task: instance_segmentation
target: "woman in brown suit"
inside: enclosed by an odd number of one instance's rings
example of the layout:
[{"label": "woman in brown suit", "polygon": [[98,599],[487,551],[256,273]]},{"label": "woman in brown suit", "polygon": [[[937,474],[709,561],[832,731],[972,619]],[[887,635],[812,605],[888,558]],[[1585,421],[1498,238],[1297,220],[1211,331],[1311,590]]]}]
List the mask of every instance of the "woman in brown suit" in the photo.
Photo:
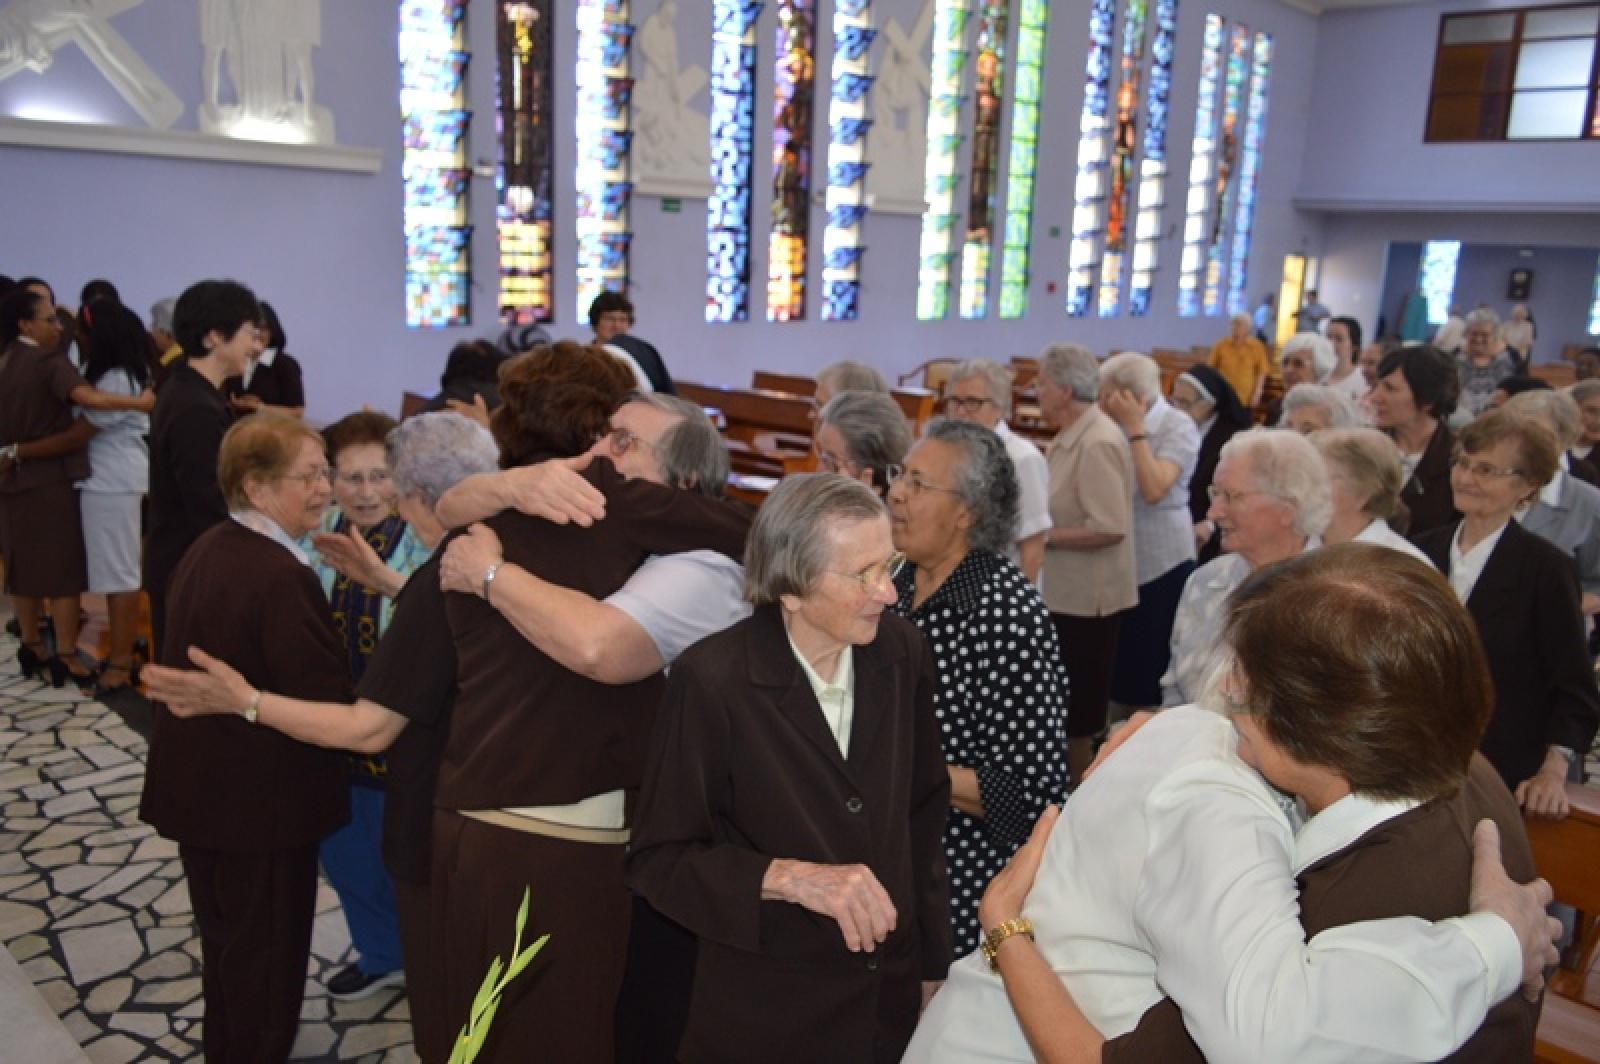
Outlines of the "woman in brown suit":
[{"label": "woman in brown suit", "polygon": [[[4,552],[6,589],[22,632],[17,659],[23,676],[41,676],[47,670],[54,687],[62,687],[68,675],[88,685],[95,677],[74,655],[79,627],[78,597],[86,588],[87,576],[78,499],[73,484],[90,476],[86,446],[95,429],[74,415],[73,404],[93,410],[151,410],[154,395],[147,391],[136,397],[110,395],[90,386],[67,359],[55,308],[49,297],[33,287],[17,288],[0,301],[0,546]],[[58,654],[50,656],[40,638],[40,615],[47,601],[55,627]]]},{"label": "woman in brown suit", "polygon": [[184,720],[157,705],[140,813],[161,835],[177,842],[201,940],[205,1055],[209,1061],[278,1063],[288,1058],[298,1027],[314,915],[318,842],[349,819],[345,762],[339,753],[295,741],[255,723],[261,690],[324,703],[351,701],[349,666],[319,581],[297,541],[316,528],[331,491],[322,438],[303,421],[266,413],[242,419],[223,436],[217,472],[231,515],[195,540],[172,577],[162,664],[181,666],[191,646],[230,663],[258,692],[244,715]]},{"label": "woman in brown suit", "polygon": [[760,510],[746,555],[746,595],[757,607],[751,617],[691,648],[674,663],[651,749],[629,856],[629,884],[664,914],[696,934],[699,948],[690,1013],[678,1060],[899,1061],[923,1000],[945,976],[952,947],[943,839],[950,789],[932,704],[936,678],[926,645],[912,624],[887,610],[897,600],[889,569],[896,558],[884,506],[867,486],[835,473],[785,479]]}]

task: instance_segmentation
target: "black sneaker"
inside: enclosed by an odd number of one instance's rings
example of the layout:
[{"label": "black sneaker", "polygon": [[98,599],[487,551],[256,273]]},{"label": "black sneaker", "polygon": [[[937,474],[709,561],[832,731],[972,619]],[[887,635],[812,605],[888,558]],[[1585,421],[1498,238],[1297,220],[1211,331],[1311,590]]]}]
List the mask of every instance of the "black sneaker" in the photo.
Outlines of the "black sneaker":
[{"label": "black sneaker", "polygon": [[365,998],[391,987],[402,987],[406,984],[403,969],[379,975],[372,975],[364,972],[353,962],[328,979],[325,985],[329,996],[337,1000],[357,1000]]}]

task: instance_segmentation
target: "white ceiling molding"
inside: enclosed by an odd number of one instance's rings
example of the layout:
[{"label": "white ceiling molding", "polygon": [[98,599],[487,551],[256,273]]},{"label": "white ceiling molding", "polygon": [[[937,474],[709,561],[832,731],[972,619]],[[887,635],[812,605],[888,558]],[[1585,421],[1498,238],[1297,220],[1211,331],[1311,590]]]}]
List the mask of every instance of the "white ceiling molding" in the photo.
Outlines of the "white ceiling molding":
[{"label": "white ceiling molding", "polygon": [[86,151],[360,173],[377,173],[383,165],[383,152],[377,149],[256,141],[192,132],[39,120],[0,116],[0,145]]},{"label": "white ceiling molding", "polygon": [[1592,215],[1600,210],[1600,201],[1561,203],[1544,202],[1534,203],[1511,201],[1377,200],[1316,197],[1295,197],[1293,204],[1298,210],[1338,214],[1422,213],[1579,214]]}]

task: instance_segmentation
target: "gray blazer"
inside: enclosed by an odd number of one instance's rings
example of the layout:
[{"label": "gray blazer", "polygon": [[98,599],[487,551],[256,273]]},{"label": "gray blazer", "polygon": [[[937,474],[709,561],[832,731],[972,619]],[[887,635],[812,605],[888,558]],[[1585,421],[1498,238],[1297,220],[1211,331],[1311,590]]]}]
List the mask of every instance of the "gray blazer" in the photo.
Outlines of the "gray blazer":
[{"label": "gray blazer", "polygon": [[1522,519],[1522,525],[1575,559],[1583,591],[1600,595],[1600,489],[1582,481],[1568,473],[1563,478],[1558,502],[1552,506],[1541,500],[1535,502]]}]

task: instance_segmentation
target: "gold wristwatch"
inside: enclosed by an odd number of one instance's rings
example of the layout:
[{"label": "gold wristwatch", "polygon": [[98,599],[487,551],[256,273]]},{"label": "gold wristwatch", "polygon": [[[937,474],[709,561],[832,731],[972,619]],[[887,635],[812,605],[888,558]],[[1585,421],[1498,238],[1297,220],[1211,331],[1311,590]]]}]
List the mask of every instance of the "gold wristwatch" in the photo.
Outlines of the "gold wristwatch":
[{"label": "gold wristwatch", "polygon": [[1007,921],[994,928],[987,931],[980,943],[980,948],[992,971],[998,972],[997,949],[1006,940],[1016,934],[1025,934],[1030,940],[1034,939],[1034,930],[1031,921],[1025,917],[1019,917]]}]

